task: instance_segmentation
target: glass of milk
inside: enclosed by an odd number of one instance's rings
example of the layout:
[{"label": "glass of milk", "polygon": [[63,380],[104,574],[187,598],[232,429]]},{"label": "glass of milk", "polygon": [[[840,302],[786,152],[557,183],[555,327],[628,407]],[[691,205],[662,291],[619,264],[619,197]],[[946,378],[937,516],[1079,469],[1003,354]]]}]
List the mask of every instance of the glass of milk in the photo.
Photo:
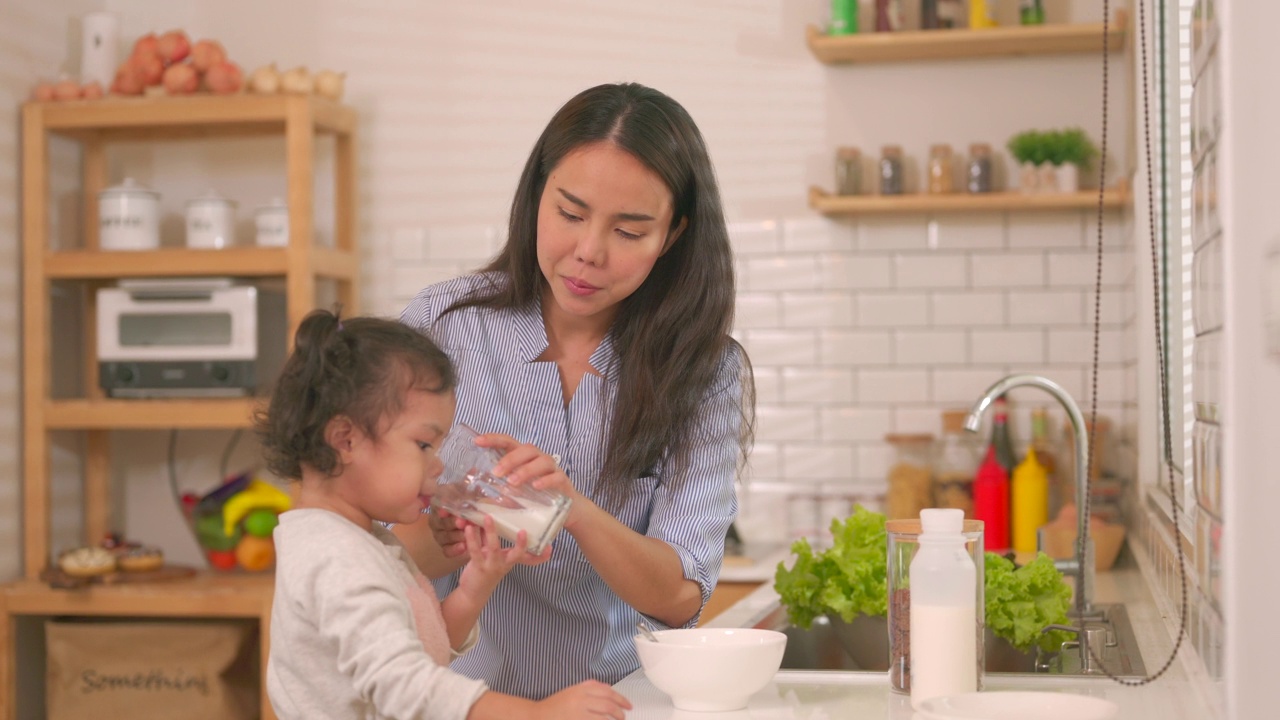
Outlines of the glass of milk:
[{"label": "glass of milk", "polygon": [[439,455],[445,466],[436,494],[430,504],[482,526],[487,515],[493,518],[496,530],[500,536],[514,543],[520,530],[526,530],[529,553],[540,554],[563,527],[571,501],[561,493],[537,489],[529,485],[510,485],[504,477],[494,476],[491,471],[501,458],[496,451],[475,445],[479,433],[463,423],[456,423],[440,447]]}]

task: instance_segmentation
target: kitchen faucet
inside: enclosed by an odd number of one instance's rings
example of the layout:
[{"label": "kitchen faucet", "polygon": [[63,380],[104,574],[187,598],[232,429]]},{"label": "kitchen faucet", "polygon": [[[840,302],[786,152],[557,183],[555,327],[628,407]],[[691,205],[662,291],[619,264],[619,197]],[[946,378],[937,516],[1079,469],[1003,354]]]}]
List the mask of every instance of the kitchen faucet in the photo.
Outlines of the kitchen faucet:
[{"label": "kitchen faucet", "polygon": [[990,386],[973,406],[965,419],[964,428],[973,434],[979,430],[982,415],[995,400],[1015,387],[1030,386],[1041,388],[1056,398],[1065,409],[1074,432],[1073,442],[1075,450],[1077,531],[1074,560],[1058,560],[1055,565],[1059,570],[1076,578],[1075,591],[1076,595],[1075,612],[1081,623],[1094,614],[1092,600],[1095,571],[1095,564],[1092,539],[1089,535],[1086,511],[1089,448],[1084,419],[1077,404],[1062,387],[1045,377],[1028,374],[1013,374],[1005,377]]}]

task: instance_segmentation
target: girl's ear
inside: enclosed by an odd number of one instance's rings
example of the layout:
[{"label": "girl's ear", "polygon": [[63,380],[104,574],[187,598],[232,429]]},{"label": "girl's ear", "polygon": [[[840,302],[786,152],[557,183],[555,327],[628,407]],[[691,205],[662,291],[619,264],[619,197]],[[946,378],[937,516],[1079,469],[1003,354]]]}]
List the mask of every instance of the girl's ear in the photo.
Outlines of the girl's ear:
[{"label": "girl's ear", "polygon": [[344,465],[349,464],[353,450],[362,436],[359,429],[351,419],[344,415],[339,415],[330,419],[326,426],[324,435],[326,443],[337,452],[340,461]]},{"label": "girl's ear", "polygon": [[682,218],[678,226],[669,233],[661,252],[660,255],[664,255],[675,243],[687,227],[688,223],[688,216]]}]

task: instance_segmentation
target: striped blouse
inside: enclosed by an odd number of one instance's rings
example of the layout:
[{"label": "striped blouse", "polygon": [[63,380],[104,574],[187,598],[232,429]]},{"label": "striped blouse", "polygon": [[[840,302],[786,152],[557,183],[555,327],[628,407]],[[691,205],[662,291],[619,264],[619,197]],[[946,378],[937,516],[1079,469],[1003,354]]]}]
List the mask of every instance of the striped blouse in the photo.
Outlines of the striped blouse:
[{"label": "striped blouse", "polygon": [[[685,577],[699,584],[704,605],[719,577],[726,533],[738,509],[733,483],[737,467],[741,392],[739,374],[742,360],[737,351],[726,352],[715,387],[708,391],[693,434],[697,440],[684,478],[670,478],[659,464],[652,474],[635,479],[627,496],[608,505],[596,484],[603,466],[603,446],[616,387],[613,371],[617,357],[607,336],[589,360],[603,377],[587,372],[566,408],[556,363],[535,360],[549,345],[538,303],[518,310],[462,309],[436,319],[451,303],[485,282],[475,274],[435,284],[421,291],[401,315],[402,322],[428,333],[449,354],[458,372],[457,420],[480,431],[505,433],[555,456],[577,490],[602,506],[615,508],[615,517],[635,531],[668,543],[679,556]],[[569,533],[561,533],[554,541],[551,561],[538,566],[518,566],[499,584],[481,618],[481,637],[475,648],[452,664],[463,675],[487,681],[493,690],[538,699],[590,677],[613,685],[639,667],[632,640],[640,614],[615,594],[595,572]],[[458,572],[434,582],[441,598],[457,587]]]}]

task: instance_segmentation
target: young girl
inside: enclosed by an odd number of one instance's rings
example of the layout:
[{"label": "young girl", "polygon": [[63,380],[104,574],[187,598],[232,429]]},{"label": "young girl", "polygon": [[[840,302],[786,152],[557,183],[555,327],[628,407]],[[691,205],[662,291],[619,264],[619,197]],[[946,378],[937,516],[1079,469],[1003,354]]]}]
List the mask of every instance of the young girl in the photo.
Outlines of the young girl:
[{"label": "young girl", "polygon": [[478,617],[498,582],[527,551],[523,532],[515,546],[502,550],[490,519],[484,528],[467,525],[463,537],[469,561],[456,590],[441,604],[400,543],[380,523],[414,523],[428,504],[444,467],[435,452],[453,422],[455,373],[447,356],[426,337],[396,321],[372,318],[339,318],[331,312],[315,311],[304,320],[267,409],[256,420],[270,471],[300,481],[295,509],[282,514],[274,535],[277,553],[276,586],[271,620],[267,688],[273,707],[282,720],[330,718],[622,718],[630,703],[608,686],[592,679],[537,702],[489,691],[484,683],[450,671],[448,663],[475,643]]}]

